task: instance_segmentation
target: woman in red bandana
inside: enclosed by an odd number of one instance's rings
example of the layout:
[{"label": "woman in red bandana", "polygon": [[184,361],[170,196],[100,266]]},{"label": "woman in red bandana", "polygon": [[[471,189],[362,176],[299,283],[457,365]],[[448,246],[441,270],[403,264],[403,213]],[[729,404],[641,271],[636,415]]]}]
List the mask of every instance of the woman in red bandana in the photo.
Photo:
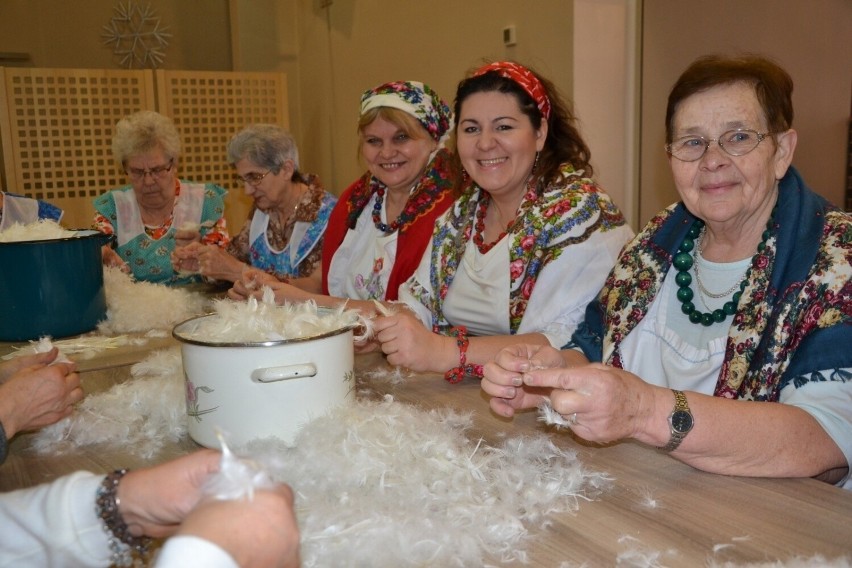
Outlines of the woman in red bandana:
[{"label": "woman in red bandana", "polygon": [[400,288],[400,299],[409,309],[375,320],[376,338],[390,363],[422,371],[441,371],[450,382],[457,382],[465,375],[481,376],[481,367],[502,348],[519,340],[558,347],[567,341],[582,318],[584,306],[598,293],[620,250],[633,234],[621,213],[591,178],[590,152],[580,136],[569,106],[559,99],[553,85],[529,69],[514,62],[497,62],[479,69],[458,85],[455,104],[457,158],[463,169],[462,195],[436,223],[431,243],[414,275]]}]

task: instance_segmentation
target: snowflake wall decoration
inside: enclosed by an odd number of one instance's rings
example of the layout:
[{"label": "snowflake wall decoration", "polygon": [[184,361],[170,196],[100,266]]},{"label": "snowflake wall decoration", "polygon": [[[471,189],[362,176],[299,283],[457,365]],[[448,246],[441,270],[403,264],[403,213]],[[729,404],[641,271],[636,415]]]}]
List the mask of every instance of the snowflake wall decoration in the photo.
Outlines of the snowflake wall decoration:
[{"label": "snowflake wall decoration", "polygon": [[168,33],[166,25],[162,27],[159,19],[149,5],[144,7],[129,0],[126,4],[120,3],[114,9],[115,14],[108,25],[103,26],[102,36],[104,45],[113,46],[113,52],[120,60],[120,64],[129,69],[136,67],[141,68],[156,68],[162,63],[165,57],[165,49],[172,34]]}]

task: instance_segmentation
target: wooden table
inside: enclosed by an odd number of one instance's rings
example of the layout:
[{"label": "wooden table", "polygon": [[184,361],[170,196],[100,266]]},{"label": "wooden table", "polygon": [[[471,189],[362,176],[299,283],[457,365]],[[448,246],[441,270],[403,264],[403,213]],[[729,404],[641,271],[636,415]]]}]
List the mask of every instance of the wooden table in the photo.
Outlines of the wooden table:
[{"label": "wooden table", "polygon": [[[397,400],[427,408],[446,407],[473,412],[474,427],[468,435],[498,446],[503,437],[546,432],[559,447],[576,449],[582,462],[592,469],[609,473],[616,481],[595,501],[582,503],[578,515],[554,515],[550,528],[535,532],[536,539],[529,547],[530,566],[558,566],[564,560],[593,566],[613,566],[628,551],[659,553],[658,566],[704,566],[709,561],[743,563],[776,561],[821,554],[829,560],[844,555],[852,559],[852,493],[811,479],[765,479],[721,476],[698,471],[654,449],[630,442],[601,447],[583,444],[564,432],[548,431],[533,412],[522,413],[510,421],[492,415],[477,380],[469,379],[452,386],[436,374],[419,374],[399,384],[376,380],[368,385],[375,395],[392,394]],[[0,490],[8,490],[48,481],[79,468],[104,473],[118,467],[138,467],[146,463],[139,458],[91,448],[66,456],[41,456],[27,448],[29,434],[14,439],[7,462],[0,469]],[[170,344],[174,340],[163,338],[141,346],[121,348],[78,363],[85,390],[95,393],[129,377],[130,365],[144,358],[150,351]],[[200,447],[188,439],[166,447],[154,461],[162,461]],[[356,371],[372,369],[385,364],[377,354],[356,356]],[[10,351],[13,345],[0,343],[0,356]]]}]

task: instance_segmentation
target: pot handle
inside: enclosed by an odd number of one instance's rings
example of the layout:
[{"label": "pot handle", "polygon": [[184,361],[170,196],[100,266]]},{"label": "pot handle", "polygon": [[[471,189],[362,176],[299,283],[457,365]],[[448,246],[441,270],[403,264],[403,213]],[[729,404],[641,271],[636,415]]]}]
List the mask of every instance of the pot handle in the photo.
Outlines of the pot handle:
[{"label": "pot handle", "polygon": [[314,377],[317,373],[316,366],[312,363],[300,364],[256,369],[251,373],[251,378],[253,382],[268,383],[291,379],[306,377]]}]

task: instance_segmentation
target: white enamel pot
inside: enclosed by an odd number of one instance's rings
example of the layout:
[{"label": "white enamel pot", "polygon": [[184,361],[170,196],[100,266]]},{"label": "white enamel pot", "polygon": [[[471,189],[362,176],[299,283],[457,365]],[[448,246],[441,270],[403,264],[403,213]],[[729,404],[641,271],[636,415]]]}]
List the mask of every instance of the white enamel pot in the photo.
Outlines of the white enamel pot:
[{"label": "white enamel pot", "polygon": [[199,444],[212,448],[220,448],[217,433],[221,431],[229,446],[238,446],[255,439],[275,437],[292,446],[297,431],[306,423],[353,399],[355,390],[353,332],[351,326],[317,336],[286,340],[246,343],[217,343],[200,341],[192,334],[198,323],[208,315],[191,319],[175,326],[172,334],[181,344],[189,434]]}]

